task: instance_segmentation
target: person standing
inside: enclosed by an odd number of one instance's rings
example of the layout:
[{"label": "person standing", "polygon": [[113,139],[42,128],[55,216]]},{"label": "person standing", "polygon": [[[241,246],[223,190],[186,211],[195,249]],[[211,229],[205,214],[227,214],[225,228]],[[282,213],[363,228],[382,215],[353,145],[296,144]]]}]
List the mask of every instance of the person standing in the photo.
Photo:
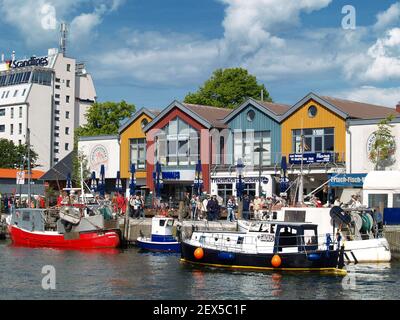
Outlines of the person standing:
[{"label": "person standing", "polygon": [[184,217],[182,218],[186,219],[189,215],[190,217],[191,207],[191,200],[190,195],[187,191],[185,194],[184,201]]},{"label": "person standing", "polygon": [[196,216],[197,204],[196,197],[197,196],[193,195],[191,201],[190,200],[191,215],[191,219],[194,220],[195,220]]},{"label": "person standing", "polygon": [[9,199],[7,194],[6,193],[4,200],[3,199],[4,203],[4,209],[6,214],[10,213],[9,212]]},{"label": "person standing", "polygon": [[243,200],[243,219],[245,220],[249,220],[250,218],[250,199],[249,195],[245,194]]},{"label": "person standing", "polygon": [[129,199],[129,216],[130,218],[134,218],[135,214],[134,205],[135,207],[135,200],[136,200],[134,195],[131,195]]},{"label": "person standing", "polygon": [[140,217],[141,219],[145,219],[145,200],[143,195],[141,195],[140,198]]},{"label": "person standing", "polygon": [[254,201],[254,209],[255,219],[258,220],[260,219],[260,212],[262,215],[262,199],[259,197],[257,195]]},{"label": "person standing", "polygon": [[231,196],[228,200],[227,204],[227,208],[228,212],[227,221],[234,222],[235,220],[235,216],[234,211],[235,207],[235,203],[232,197]]},{"label": "person standing", "polygon": [[208,208],[207,210],[209,198],[207,195],[202,202],[202,215],[203,219],[209,219],[208,214]]}]

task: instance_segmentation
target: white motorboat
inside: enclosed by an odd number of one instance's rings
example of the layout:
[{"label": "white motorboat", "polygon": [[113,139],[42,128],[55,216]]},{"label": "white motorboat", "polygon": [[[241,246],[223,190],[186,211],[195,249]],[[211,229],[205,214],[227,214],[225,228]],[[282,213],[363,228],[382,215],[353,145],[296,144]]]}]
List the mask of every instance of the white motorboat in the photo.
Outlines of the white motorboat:
[{"label": "white motorboat", "polygon": [[[346,250],[345,257],[349,263],[386,262],[391,262],[391,254],[389,244],[387,240],[383,235],[381,222],[376,219],[372,210],[363,208],[349,209],[336,208],[284,208],[280,211],[276,211],[267,218],[270,221],[279,221],[307,223],[312,223],[317,225],[321,235],[331,234],[334,239],[340,235]],[[260,228],[265,221],[248,221],[240,220],[238,223],[238,230],[244,232]]]}]

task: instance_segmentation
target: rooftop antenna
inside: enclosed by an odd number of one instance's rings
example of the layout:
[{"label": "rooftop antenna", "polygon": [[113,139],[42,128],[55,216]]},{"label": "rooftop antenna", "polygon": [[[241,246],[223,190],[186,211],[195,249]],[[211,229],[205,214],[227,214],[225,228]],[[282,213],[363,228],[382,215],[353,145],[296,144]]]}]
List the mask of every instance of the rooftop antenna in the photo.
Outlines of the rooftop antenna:
[{"label": "rooftop antenna", "polygon": [[264,102],[264,92],[262,88],[261,93],[261,101]]},{"label": "rooftop antenna", "polygon": [[15,51],[12,51],[12,57],[11,55],[12,61],[15,61],[16,53]]},{"label": "rooftop antenna", "polygon": [[64,22],[62,22],[60,28],[60,49],[61,53],[65,56],[66,52],[67,42],[68,34],[69,32],[67,24]]}]

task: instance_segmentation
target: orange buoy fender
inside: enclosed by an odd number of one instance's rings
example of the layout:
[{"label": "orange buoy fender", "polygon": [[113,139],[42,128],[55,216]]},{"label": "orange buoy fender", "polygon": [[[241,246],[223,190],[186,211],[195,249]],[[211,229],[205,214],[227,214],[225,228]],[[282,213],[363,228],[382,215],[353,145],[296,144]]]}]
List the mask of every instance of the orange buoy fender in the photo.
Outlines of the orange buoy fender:
[{"label": "orange buoy fender", "polygon": [[194,257],[198,260],[199,260],[203,259],[204,255],[204,250],[201,248],[197,248],[194,253]]},{"label": "orange buoy fender", "polygon": [[282,260],[280,256],[278,255],[274,255],[274,256],[271,261],[272,266],[275,268],[279,268],[281,266],[282,262]]}]

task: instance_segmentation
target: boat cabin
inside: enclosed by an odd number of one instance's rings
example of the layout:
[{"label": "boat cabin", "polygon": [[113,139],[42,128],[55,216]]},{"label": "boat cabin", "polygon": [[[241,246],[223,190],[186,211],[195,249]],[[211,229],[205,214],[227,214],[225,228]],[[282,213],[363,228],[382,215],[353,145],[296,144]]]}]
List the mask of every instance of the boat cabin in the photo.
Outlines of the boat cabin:
[{"label": "boat cabin", "polygon": [[[253,253],[284,253],[313,251],[319,249],[318,234],[318,226],[310,223],[297,223],[264,221],[253,224],[249,232],[195,232],[192,237],[191,241],[195,246],[196,244],[206,247],[222,248],[226,250]],[[320,243],[327,243],[326,239]]]},{"label": "boat cabin", "polygon": [[32,232],[44,232],[46,227],[45,223],[46,219],[45,212],[44,210],[36,209],[17,209],[12,213],[11,220],[11,224],[25,230]]},{"label": "boat cabin", "polygon": [[171,242],[176,241],[174,237],[173,236],[173,229],[175,221],[173,218],[159,217],[154,217],[152,220],[152,241],[155,242]]}]

